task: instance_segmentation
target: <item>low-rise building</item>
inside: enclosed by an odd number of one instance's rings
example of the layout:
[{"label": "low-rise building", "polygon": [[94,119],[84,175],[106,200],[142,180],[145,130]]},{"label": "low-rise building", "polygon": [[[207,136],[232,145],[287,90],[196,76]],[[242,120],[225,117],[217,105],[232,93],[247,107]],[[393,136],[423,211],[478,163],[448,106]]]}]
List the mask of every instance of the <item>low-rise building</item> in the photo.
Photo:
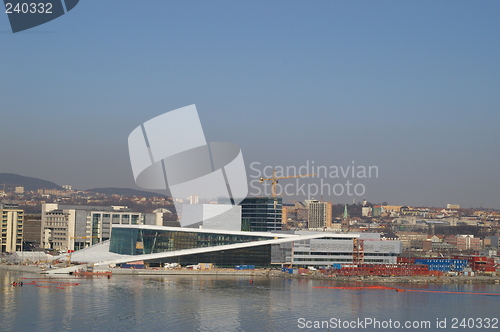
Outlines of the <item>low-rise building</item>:
[{"label": "low-rise building", "polygon": [[[393,264],[397,263],[397,257],[402,253],[402,248],[401,241],[395,240],[382,240],[379,233],[352,233],[340,234],[325,232],[313,232],[297,231],[295,235],[323,234],[323,237],[316,238],[300,241],[295,241],[291,247],[286,244],[280,245],[283,247],[287,246],[287,250],[284,263],[299,267],[305,267],[309,266],[322,267],[331,266],[335,263],[347,263],[360,262],[370,264]],[[354,238],[359,242],[363,242],[362,250],[355,251]]]}]

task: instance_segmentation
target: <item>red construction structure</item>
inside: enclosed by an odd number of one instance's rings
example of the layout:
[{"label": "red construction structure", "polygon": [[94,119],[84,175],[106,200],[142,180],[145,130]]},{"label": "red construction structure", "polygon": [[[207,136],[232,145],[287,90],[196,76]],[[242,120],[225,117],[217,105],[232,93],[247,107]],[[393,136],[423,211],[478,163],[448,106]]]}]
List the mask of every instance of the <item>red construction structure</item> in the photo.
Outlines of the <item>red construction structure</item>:
[{"label": "red construction structure", "polygon": [[333,275],[344,276],[442,276],[444,272],[438,271],[430,271],[427,265],[419,264],[343,264],[340,269],[331,270]]},{"label": "red construction structure", "polygon": [[468,261],[469,262],[469,266],[472,270],[473,272],[486,273],[491,273],[496,272],[496,270],[497,266],[492,258],[490,258],[483,256],[473,255],[469,255],[467,256],[455,256],[452,258],[460,259],[464,259]]}]

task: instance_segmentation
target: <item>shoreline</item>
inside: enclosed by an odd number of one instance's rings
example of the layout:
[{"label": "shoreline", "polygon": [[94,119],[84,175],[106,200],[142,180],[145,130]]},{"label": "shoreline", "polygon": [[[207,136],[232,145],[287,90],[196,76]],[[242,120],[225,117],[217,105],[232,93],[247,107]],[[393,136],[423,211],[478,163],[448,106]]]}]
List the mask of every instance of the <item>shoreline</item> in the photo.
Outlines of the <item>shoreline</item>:
[{"label": "shoreline", "polygon": [[[281,278],[298,279],[325,280],[352,283],[416,283],[439,284],[467,284],[500,284],[500,276],[442,276],[438,277],[416,276],[399,276],[395,277],[367,276],[327,276],[316,273],[304,275],[289,274],[276,270],[263,269],[247,270],[218,269],[206,270],[190,270],[184,269],[176,270],[142,269],[130,269],[113,268],[105,270],[112,272],[112,275],[151,276],[165,276],[172,275],[201,276],[205,275],[212,276],[243,276],[260,277]],[[27,265],[10,265],[0,264],[0,270],[41,274],[45,274],[47,271],[42,271],[40,267]]]},{"label": "shoreline", "polygon": [[290,278],[299,278],[319,280],[329,280],[350,283],[409,283],[432,284],[496,284],[500,285],[500,277],[496,276],[443,276],[439,277],[429,276],[400,276],[396,277],[368,276],[340,276],[336,277],[320,276],[293,276]]},{"label": "shoreline", "polygon": [[12,265],[0,264],[0,270],[14,271],[21,272],[36,273],[40,273],[43,271],[38,266],[26,265]]}]

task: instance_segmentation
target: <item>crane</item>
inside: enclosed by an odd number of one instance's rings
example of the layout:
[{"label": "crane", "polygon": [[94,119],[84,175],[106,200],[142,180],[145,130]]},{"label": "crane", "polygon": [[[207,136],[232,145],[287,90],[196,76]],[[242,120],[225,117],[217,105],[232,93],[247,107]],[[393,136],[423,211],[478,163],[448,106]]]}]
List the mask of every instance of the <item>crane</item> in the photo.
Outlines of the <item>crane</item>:
[{"label": "crane", "polygon": [[261,177],[259,181],[261,184],[265,181],[271,181],[271,191],[272,197],[276,200],[277,195],[276,192],[276,185],[278,184],[278,180],[292,178],[300,178],[305,177],[316,176],[316,174],[297,175],[289,176],[277,177],[276,174],[277,174],[276,169],[273,169],[273,175],[271,178],[267,178]]},{"label": "crane", "polygon": [[[277,177],[277,174],[276,169],[273,169],[273,175],[271,178],[267,178],[261,177],[259,181],[261,184],[265,181],[271,181],[271,191],[272,197],[274,200],[274,210],[276,210],[278,202],[277,198],[276,187],[277,183],[278,185],[278,180],[284,179],[295,178],[299,178],[312,176],[316,176],[316,174],[297,175],[289,176]],[[276,223],[276,213],[275,215],[275,225]]]}]

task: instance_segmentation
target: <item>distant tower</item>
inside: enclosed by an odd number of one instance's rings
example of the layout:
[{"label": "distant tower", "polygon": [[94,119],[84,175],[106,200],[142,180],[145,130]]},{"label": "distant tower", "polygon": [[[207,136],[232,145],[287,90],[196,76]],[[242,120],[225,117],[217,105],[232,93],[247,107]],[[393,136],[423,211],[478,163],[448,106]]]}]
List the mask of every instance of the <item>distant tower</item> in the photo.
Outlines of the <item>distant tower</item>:
[{"label": "distant tower", "polygon": [[344,230],[349,230],[350,226],[349,217],[348,211],[347,204],[345,204],[344,209],[344,211],[341,224],[341,228]]},{"label": "distant tower", "polygon": [[366,199],[367,198],[364,198],[362,204],[363,207],[367,206],[367,202],[368,203]]}]

